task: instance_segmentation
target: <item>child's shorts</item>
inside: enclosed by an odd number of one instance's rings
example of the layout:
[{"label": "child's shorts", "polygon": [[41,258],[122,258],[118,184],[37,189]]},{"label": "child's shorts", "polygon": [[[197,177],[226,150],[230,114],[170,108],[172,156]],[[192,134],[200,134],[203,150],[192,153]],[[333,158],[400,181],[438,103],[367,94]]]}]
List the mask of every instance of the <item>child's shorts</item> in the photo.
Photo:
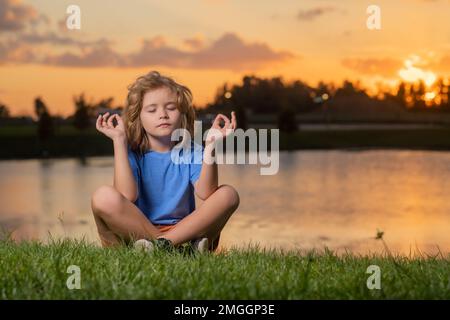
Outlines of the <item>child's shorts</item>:
[{"label": "child's shorts", "polygon": [[[155,225],[160,231],[165,232],[166,232],[172,229],[176,224],[163,225],[161,224],[155,224]],[[209,251],[215,251],[217,248],[219,243],[220,237],[220,232],[219,234],[210,245]]]},{"label": "child's shorts", "polygon": [[166,232],[172,229],[176,224],[169,225],[155,224],[155,225],[160,231],[165,232]]}]

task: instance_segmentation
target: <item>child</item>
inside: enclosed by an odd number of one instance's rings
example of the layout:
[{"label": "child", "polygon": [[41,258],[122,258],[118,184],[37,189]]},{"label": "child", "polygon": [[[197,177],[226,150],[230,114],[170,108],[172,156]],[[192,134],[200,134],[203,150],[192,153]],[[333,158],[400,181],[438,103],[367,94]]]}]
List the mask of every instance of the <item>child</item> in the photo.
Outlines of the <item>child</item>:
[{"label": "child", "polygon": [[[122,239],[127,243],[139,239],[133,245],[150,250],[159,247],[172,249],[189,241],[200,251],[213,251],[217,248],[221,230],[239,205],[239,195],[231,185],[218,185],[217,164],[212,160],[215,141],[224,138],[236,128],[236,117],[233,111],[231,121],[221,113],[217,115],[205,140],[205,147],[191,142],[191,163],[181,163],[172,160],[171,154],[177,142],[171,139],[172,132],[178,128],[187,130],[192,138],[195,116],[190,89],[155,71],[139,77],[128,88],[128,96],[122,119],[119,115],[106,113],[97,117],[96,128],[112,140],[114,149],[114,186],[102,186],[92,193],[91,206],[103,247],[119,244]],[[203,201],[200,207],[195,208],[194,192]],[[200,161],[194,162],[195,155],[200,156]],[[220,127],[221,118],[226,123]],[[218,132],[219,136],[209,133]],[[118,123],[113,125],[113,118]]]}]

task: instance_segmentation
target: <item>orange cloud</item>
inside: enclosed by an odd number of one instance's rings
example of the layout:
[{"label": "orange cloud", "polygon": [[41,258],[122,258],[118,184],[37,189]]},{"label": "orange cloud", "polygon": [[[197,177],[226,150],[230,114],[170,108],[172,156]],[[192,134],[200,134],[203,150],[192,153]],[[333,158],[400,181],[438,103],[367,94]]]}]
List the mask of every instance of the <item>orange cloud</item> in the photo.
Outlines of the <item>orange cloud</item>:
[{"label": "orange cloud", "polygon": [[44,15],[40,15],[34,7],[29,5],[23,4],[19,1],[11,0],[0,0],[0,32],[6,32],[23,30],[28,26],[32,26],[42,21],[43,22],[48,23],[48,18]]},{"label": "orange cloud", "polygon": [[47,56],[40,62],[47,64],[62,66],[93,67],[109,66],[124,67],[138,67],[155,65],[179,68],[222,69],[235,71],[252,70],[259,69],[270,63],[280,62],[296,57],[292,53],[284,51],[275,51],[264,43],[246,43],[233,33],[226,33],[209,46],[193,51],[185,51],[168,45],[164,37],[160,36],[143,41],[141,48],[136,52],[125,54],[120,54],[113,50],[107,42],[101,43],[85,50],[80,54],[67,53],[59,55]]},{"label": "orange cloud", "polygon": [[440,72],[450,72],[450,54],[445,54],[447,55],[442,56],[436,66],[437,71]]},{"label": "orange cloud", "polygon": [[109,44],[105,43],[94,47],[85,49],[81,54],[75,54],[68,52],[58,55],[50,55],[45,57],[41,60],[39,62],[43,64],[72,67],[100,67],[119,66],[125,64],[123,57],[110,48]]},{"label": "orange cloud", "polygon": [[199,36],[194,36],[196,37],[189,38],[184,40],[184,44],[189,48],[194,50],[198,50],[204,47],[204,41],[203,37]]},{"label": "orange cloud", "polygon": [[36,58],[31,46],[21,43],[16,40],[9,40],[4,42],[0,42],[0,65],[7,63],[5,62],[12,63],[25,63],[36,60]]},{"label": "orange cloud", "polygon": [[396,75],[399,69],[403,66],[403,62],[401,60],[390,58],[384,58],[380,59],[376,58],[368,58],[364,59],[360,58],[348,58],[341,60],[341,64],[345,67],[354,71],[358,72],[362,74],[371,75],[379,75],[389,77]]},{"label": "orange cloud", "polygon": [[327,13],[338,11],[336,8],[332,7],[317,7],[312,9],[304,10],[300,10],[298,14],[297,15],[297,19],[299,20],[306,21],[310,21],[315,19]]}]

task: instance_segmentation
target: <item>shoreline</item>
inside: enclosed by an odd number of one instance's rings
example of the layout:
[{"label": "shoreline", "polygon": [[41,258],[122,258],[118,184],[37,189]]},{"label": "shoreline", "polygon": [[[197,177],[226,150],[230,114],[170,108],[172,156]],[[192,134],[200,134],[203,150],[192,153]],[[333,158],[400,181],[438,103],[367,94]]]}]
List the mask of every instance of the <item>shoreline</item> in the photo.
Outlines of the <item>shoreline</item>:
[{"label": "shoreline", "polygon": [[[400,129],[396,128],[382,129],[333,129],[321,130],[317,129],[309,130],[302,130],[292,133],[279,132],[279,151],[326,150],[342,150],[353,151],[376,150],[411,150],[434,151],[450,151],[450,127],[431,128],[408,128]],[[66,158],[83,158],[97,156],[113,156],[113,142],[94,129],[90,129],[84,132],[78,132],[72,128],[64,127],[57,130],[56,135],[47,141],[39,141],[33,131],[27,128],[20,131],[9,128],[0,128],[0,160]],[[268,135],[268,145],[270,146],[270,134]]]}]

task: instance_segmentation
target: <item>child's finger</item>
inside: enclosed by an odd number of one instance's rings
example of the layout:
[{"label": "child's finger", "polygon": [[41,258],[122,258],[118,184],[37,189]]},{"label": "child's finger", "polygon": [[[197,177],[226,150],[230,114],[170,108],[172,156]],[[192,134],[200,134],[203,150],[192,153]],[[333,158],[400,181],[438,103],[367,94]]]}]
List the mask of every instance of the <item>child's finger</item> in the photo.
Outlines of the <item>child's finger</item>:
[{"label": "child's finger", "polygon": [[101,121],[102,117],[99,117],[97,121],[96,127],[98,131],[104,134],[105,134],[105,127],[103,126]]},{"label": "child's finger", "polygon": [[109,112],[107,112],[103,114],[102,117],[104,121],[108,118]]},{"label": "child's finger", "polygon": [[230,124],[230,120],[226,116],[222,114],[218,114],[217,116],[218,120],[217,118],[218,124],[217,122],[218,126],[220,122],[219,120],[220,118],[224,120],[225,123],[223,128],[228,128]]},{"label": "child's finger", "polygon": [[124,126],[123,120],[122,119],[120,115],[116,114],[117,126],[121,128],[125,127]]},{"label": "child's finger", "polygon": [[104,115],[102,115],[99,120],[99,127],[101,130],[105,129],[106,125],[105,124],[105,120],[103,116]]},{"label": "child's finger", "polygon": [[235,113],[236,112],[232,111],[232,116],[231,125],[232,129],[236,129],[237,124],[236,119]]},{"label": "child's finger", "polygon": [[96,129],[99,130],[100,130],[101,123],[101,119],[102,119],[101,115],[98,115],[96,122]]},{"label": "child's finger", "polygon": [[219,126],[220,122],[220,114],[218,114],[215,118],[213,122],[213,126]]},{"label": "child's finger", "polygon": [[114,128],[113,121],[113,120],[115,117],[115,115],[111,115],[108,120],[107,123],[108,127],[110,128]]},{"label": "child's finger", "polygon": [[106,113],[102,115],[102,120],[101,122],[102,126],[106,126],[107,114],[108,116],[109,112]]},{"label": "child's finger", "polygon": [[115,114],[114,117],[116,120],[116,127],[114,128],[118,128],[121,129],[123,126],[123,122],[121,118],[118,114]]}]

